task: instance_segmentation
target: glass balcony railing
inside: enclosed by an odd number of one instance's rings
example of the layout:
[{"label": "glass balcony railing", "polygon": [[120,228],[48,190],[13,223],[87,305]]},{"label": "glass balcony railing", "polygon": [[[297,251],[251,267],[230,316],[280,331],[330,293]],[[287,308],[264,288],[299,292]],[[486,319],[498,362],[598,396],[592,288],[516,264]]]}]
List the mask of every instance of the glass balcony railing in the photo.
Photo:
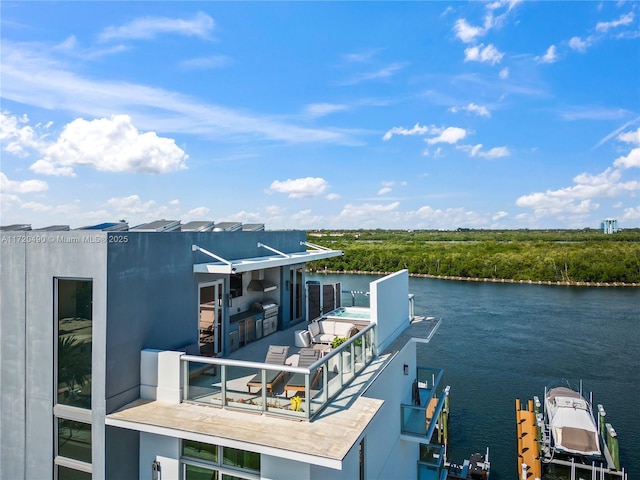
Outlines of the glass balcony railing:
[{"label": "glass balcony railing", "polygon": [[285,365],[276,365],[236,360],[185,355],[181,357],[183,380],[183,401],[192,402],[242,411],[248,411],[280,415],[310,420],[323,408],[359,373],[370,363],[374,356],[375,336],[375,324],[370,324],[356,335],[335,349],[329,352],[308,368]]},{"label": "glass balcony railing", "polygon": [[426,442],[430,441],[438,422],[438,418],[442,411],[448,396],[448,388],[442,391],[438,397],[438,387],[444,370],[424,367],[417,367],[417,380],[419,396],[419,404],[413,405],[401,404],[401,430],[402,434],[418,437]]},{"label": "glass balcony railing", "polygon": [[429,444],[420,444],[420,459],[418,462],[418,480],[445,480],[448,472],[444,465],[445,459],[445,448],[443,445]]}]

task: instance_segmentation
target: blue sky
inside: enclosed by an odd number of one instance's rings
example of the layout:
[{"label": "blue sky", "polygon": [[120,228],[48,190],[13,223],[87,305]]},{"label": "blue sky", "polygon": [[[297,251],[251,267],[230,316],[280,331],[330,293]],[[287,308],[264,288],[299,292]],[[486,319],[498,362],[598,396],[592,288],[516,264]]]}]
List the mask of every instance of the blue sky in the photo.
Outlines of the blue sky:
[{"label": "blue sky", "polygon": [[640,4],[636,2],[553,2],[549,1],[443,2],[1,2],[1,224],[30,223],[35,228],[53,224],[85,225],[123,219],[134,225],[156,219],[235,221],[265,224],[267,229],[294,228],[596,228],[605,217],[616,217],[621,228],[640,227]]}]

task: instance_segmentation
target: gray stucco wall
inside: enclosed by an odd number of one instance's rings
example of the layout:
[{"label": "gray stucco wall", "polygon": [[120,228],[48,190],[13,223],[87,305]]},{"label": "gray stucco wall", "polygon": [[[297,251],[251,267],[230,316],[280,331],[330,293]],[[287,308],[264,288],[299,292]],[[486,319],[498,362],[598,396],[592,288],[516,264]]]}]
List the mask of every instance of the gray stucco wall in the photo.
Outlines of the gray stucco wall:
[{"label": "gray stucco wall", "polygon": [[[25,232],[21,233],[4,233],[0,236],[2,272],[1,334],[0,421],[0,478],[50,478],[52,470],[54,427],[53,409],[55,392],[53,363],[55,339],[54,278],[81,278],[93,280],[92,408],[92,439],[95,445],[102,445],[104,434],[104,414],[106,295],[106,234],[67,232]],[[94,448],[92,461],[96,472],[104,471],[104,448]],[[104,478],[99,473],[94,478]]]},{"label": "gray stucco wall", "polygon": [[[111,441],[134,448],[138,443],[138,435],[115,430],[105,437],[104,416],[139,397],[140,369],[140,351],[146,348],[174,349],[198,343],[198,280],[193,272],[193,264],[213,261],[210,257],[191,251],[193,243],[229,260],[270,255],[270,251],[256,245],[261,242],[286,253],[304,251],[305,231],[151,233],[145,232],[102,233],[76,231],[64,232],[35,232],[2,232],[0,245],[0,480],[22,478],[50,478],[53,470],[54,406],[54,347],[55,343],[54,278],[93,279],[92,405],[93,479],[105,478],[108,463],[119,462],[118,471],[131,472],[137,456],[121,457],[118,445],[110,445]],[[288,291],[279,289],[279,304],[288,303]]]},{"label": "gray stucco wall", "polygon": [[0,360],[0,479],[25,478],[25,446],[26,416],[25,407],[26,393],[25,375],[26,369],[25,352],[26,340],[25,336],[26,326],[24,321],[26,300],[24,293],[26,244],[3,234],[0,238]]}]

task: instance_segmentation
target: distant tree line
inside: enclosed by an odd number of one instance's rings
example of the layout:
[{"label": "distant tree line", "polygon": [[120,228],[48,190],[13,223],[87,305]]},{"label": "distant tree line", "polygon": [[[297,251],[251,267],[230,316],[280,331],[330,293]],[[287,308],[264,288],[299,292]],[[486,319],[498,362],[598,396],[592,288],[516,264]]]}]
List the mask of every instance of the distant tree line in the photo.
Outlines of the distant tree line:
[{"label": "distant tree line", "polygon": [[390,272],[406,268],[412,274],[477,278],[564,282],[640,283],[640,228],[606,236],[600,230],[582,230],[469,230],[449,232],[435,231],[403,231],[381,230],[327,231],[308,232],[309,242],[344,251],[344,256],[313,262],[309,268],[317,270],[376,272]]}]

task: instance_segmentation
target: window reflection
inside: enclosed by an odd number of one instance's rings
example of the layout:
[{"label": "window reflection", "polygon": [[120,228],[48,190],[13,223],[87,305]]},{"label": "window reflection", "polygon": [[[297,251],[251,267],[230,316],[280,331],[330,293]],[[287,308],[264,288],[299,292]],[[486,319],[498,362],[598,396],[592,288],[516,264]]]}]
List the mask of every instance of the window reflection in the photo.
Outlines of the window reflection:
[{"label": "window reflection", "polygon": [[75,280],[57,279],[57,326],[58,336],[57,359],[57,402],[61,404],[90,409],[91,405],[91,389],[92,315],[92,280]]},{"label": "window reflection", "polygon": [[84,423],[58,418],[58,448],[57,455],[68,458],[88,463],[91,463],[91,425]]}]

